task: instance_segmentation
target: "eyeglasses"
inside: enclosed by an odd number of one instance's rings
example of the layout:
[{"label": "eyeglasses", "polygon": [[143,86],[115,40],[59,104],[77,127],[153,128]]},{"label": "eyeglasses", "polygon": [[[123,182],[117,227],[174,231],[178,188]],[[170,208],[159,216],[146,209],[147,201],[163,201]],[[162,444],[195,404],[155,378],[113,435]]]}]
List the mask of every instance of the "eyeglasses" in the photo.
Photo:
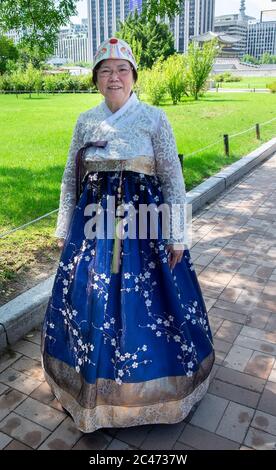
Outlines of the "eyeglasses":
[{"label": "eyeglasses", "polygon": [[111,77],[113,73],[117,73],[118,76],[123,77],[128,75],[131,70],[133,70],[133,68],[131,67],[121,66],[114,70],[109,68],[105,67],[100,68],[98,71],[99,76],[104,78],[109,77]]}]

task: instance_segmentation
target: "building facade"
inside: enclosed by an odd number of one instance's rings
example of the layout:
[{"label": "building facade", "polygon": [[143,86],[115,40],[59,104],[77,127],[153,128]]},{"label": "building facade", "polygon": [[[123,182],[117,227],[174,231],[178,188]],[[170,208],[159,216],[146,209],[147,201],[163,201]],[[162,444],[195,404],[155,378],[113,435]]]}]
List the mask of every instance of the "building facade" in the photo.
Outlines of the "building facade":
[{"label": "building facade", "polygon": [[233,57],[242,57],[246,52],[247,45],[247,41],[248,21],[239,19],[239,15],[231,14],[233,15],[223,15],[215,18],[215,22],[214,29],[215,33],[221,34],[223,33],[238,38],[238,40],[231,48],[228,52]]},{"label": "building facade", "polygon": [[258,59],[260,59],[264,53],[268,53],[272,55],[276,55],[276,21],[264,21],[257,23],[248,25],[247,44],[246,53]]},{"label": "building facade", "polygon": [[88,20],[84,18],[80,24],[75,24],[71,23],[67,28],[63,28],[60,32],[58,38],[57,44],[55,48],[54,55],[57,57],[66,59],[70,62],[78,63],[79,62],[88,62]]},{"label": "building facade", "polygon": [[203,34],[209,31],[212,31],[214,27],[214,22],[215,0],[183,0],[181,7],[181,12],[172,19],[165,18],[163,21],[168,24],[170,29],[174,36],[175,48],[178,52],[186,52],[192,37],[199,34]]},{"label": "building facade", "polygon": [[223,15],[215,18],[215,24],[214,29],[215,33],[226,34],[240,39],[231,47],[227,49],[227,56],[239,58],[246,54],[251,55],[259,59],[265,52],[276,56],[276,21],[264,21],[267,16],[263,13],[272,13],[276,10],[271,10],[268,12],[261,12],[261,22],[257,21],[256,19],[245,14],[245,0],[241,0],[240,10],[238,14]]},{"label": "building facade", "polygon": [[[118,30],[120,21],[124,22],[128,15],[136,9],[140,12],[142,8],[143,0],[88,0],[88,56],[91,61],[100,43],[114,34]],[[175,49],[179,52],[186,52],[191,36],[213,30],[214,20],[215,0],[183,0],[180,14],[171,19],[167,17],[162,19],[168,25],[174,36],[175,44]]]},{"label": "building facade", "polygon": [[235,14],[222,15],[215,18],[214,28],[214,32],[220,34],[226,34],[235,37],[239,40],[230,48],[229,47],[227,52],[229,56],[233,57],[240,58],[246,53],[247,45],[247,41],[248,25],[250,21],[254,21],[256,19],[247,15],[246,16],[246,11],[245,0],[241,0],[239,13]]}]

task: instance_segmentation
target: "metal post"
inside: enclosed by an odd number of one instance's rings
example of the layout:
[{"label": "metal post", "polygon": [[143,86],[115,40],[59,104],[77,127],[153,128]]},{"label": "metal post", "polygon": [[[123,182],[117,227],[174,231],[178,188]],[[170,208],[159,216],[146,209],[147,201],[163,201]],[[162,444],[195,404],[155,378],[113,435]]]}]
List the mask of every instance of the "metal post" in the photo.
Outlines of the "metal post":
[{"label": "metal post", "polygon": [[256,127],[256,136],[259,141],[261,139],[260,134],[260,126],[257,122]]},{"label": "metal post", "polygon": [[228,134],[224,134],[223,136],[224,140],[224,147],[225,155],[228,156],[229,156],[229,136]]}]

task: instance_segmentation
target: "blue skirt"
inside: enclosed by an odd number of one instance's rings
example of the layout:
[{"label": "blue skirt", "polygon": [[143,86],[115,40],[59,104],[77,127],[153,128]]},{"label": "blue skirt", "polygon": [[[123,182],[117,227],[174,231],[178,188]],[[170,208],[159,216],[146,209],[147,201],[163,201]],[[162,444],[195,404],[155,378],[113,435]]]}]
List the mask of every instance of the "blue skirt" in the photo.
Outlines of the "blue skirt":
[{"label": "blue skirt", "polygon": [[[205,305],[188,250],[184,251],[183,259],[171,272],[164,241],[159,233],[158,238],[125,238],[121,243],[121,260],[119,272],[112,272],[114,239],[108,237],[94,238],[85,235],[91,217],[85,210],[90,204],[99,203],[106,209],[110,196],[117,196],[120,174],[113,171],[90,173],[84,180],[82,194],[73,214],[45,316],[42,335],[42,354],[45,377],[62,406],[70,412],[78,428],[84,432],[92,432],[99,428],[110,427],[125,427],[145,424],[178,422],[184,419],[195,403],[199,401],[207,391],[210,372],[214,362],[214,348]],[[128,171],[123,171],[123,200],[138,210],[139,204],[163,204],[163,198],[159,177]]]}]

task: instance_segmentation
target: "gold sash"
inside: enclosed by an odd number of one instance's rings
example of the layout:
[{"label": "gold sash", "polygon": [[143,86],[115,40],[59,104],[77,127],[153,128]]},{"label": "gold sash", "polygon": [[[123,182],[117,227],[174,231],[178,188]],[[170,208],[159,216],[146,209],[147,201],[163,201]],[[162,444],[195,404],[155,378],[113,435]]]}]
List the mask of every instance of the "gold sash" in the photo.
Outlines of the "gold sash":
[{"label": "gold sash", "polygon": [[98,172],[99,171],[131,171],[145,174],[150,175],[156,175],[155,159],[154,157],[142,156],[137,157],[125,160],[106,160],[100,159],[98,161],[95,157],[93,160],[84,159],[84,165],[85,173],[88,173],[92,171]]}]

